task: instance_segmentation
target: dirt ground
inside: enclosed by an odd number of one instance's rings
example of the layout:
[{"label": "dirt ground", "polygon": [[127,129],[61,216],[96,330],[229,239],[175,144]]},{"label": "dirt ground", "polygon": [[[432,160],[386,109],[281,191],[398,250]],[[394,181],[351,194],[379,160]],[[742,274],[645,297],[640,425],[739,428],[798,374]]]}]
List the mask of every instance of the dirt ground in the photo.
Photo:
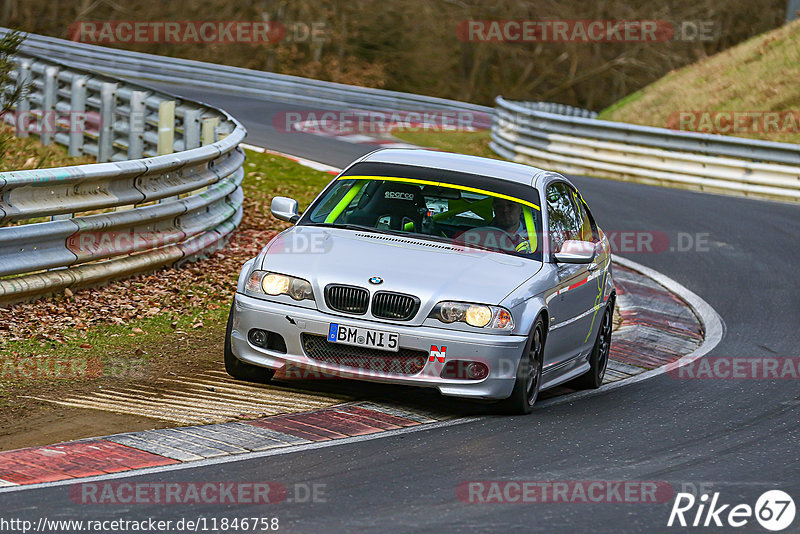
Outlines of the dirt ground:
[{"label": "dirt ground", "polygon": [[[6,404],[0,411],[0,450],[52,444],[64,441],[130,431],[168,427],[170,423],[156,419],[118,414],[101,410],[70,408],[28,398],[29,395],[59,399],[61,396],[85,393],[102,388],[132,386],[138,383],[148,383],[160,377],[179,375],[191,375],[213,368],[219,367],[223,352],[224,324],[198,332],[193,332],[191,336],[173,335],[160,340],[156,346],[140,345],[138,350],[149,353],[150,357],[145,365],[140,366],[126,376],[103,376],[93,380],[69,381],[51,381],[21,385],[14,387]],[[175,357],[188,350],[192,353],[183,359]]]}]

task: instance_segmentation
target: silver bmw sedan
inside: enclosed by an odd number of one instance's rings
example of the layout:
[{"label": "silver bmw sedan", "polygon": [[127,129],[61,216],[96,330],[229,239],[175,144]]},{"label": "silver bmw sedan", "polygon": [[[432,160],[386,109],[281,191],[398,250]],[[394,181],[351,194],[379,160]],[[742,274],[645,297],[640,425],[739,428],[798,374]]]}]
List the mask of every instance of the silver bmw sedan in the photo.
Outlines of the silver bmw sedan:
[{"label": "silver bmw sedan", "polygon": [[227,326],[224,357],[227,373],[238,379],[261,382],[299,370],[320,377],[337,377],[438,388],[442,395],[489,400],[503,413],[529,413],[541,390],[564,384],[574,388],[598,388],[602,382],[608,361],[615,294],[611,277],[610,245],[577,189],[562,175],[517,163],[420,149],[383,149],[358,159],[339,174],[301,215],[295,200],[275,196],[270,209],[276,218],[293,223],[242,267]]}]

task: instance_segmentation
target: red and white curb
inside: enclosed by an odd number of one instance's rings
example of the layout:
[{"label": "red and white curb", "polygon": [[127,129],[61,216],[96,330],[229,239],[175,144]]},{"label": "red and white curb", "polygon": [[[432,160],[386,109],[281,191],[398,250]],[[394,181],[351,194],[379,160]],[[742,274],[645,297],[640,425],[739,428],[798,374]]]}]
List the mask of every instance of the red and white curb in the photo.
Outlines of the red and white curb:
[{"label": "red and white curb", "polygon": [[615,256],[614,281],[617,293],[617,307],[623,320],[622,326],[613,333],[606,382],[622,380],[677,361],[698,348],[704,340],[704,329],[691,307],[676,295],[654,280],[635,270],[628,262],[622,263]]},{"label": "red and white curb", "polygon": [[[662,360],[664,363],[656,368],[647,370],[640,368],[638,372],[622,380],[606,382],[599,389],[582,391],[545,400],[536,406],[547,407],[575,401],[587,397],[603,394],[611,390],[653,378],[672,370],[688,365],[710,353],[722,340],[726,331],[725,323],[714,308],[699,296],[676,281],[659,272],[625,258],[614,256],[614,263],[648,278],[687,305],[698,320],[703,332],[702,340],[694,349],[682,356],[676,358],[673,354]],[[667,322],[665,330],[656,329],[660,335],[638,346],[649,351],[652,345],[656,345],[674,334],[672,325]],[[612,347],[627,336],[616,334],[623,329],[621,327],[612,337]],[[619,358],[620,354],[612,349],[612,358]]]},{"label": "red and white curb", "polygon": [[215,459],[290,447],[366,436],[445,421],[453,417],[444,414],[362,402],[342,405],[308,412],[274,416],[260,419],[201,426],[193,426],[125,433],[46,446],[0,452],[0,492],[11,487],[74,480],[183,463]]}]

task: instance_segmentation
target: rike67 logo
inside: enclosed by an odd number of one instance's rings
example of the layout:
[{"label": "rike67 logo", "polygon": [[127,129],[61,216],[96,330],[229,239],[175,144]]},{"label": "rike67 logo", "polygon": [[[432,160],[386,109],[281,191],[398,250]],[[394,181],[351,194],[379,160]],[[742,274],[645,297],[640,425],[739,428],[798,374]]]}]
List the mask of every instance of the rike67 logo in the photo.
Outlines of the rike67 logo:
[{"label": "rike67 logo", "polygon": [[796,510],[794,501],[787,493],[780,490],[769,490],[762,494],[757,500],[754,507],[744,503],[733,505],[720,501],[720,492],[716,492],[710,497],[705,493],[696,498],[692,493],[677,493],[668,521],[666,526],[719,527],[726,526],[736,528],[743,527],[754,519],[764,528],[770,531],[782,531],[789,527],[794,521]]}]

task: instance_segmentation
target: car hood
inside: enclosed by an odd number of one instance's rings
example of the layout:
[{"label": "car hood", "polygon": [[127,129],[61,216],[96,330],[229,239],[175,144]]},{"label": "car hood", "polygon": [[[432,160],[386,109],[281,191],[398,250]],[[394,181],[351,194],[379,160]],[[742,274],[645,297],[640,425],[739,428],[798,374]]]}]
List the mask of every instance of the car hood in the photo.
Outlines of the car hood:
[{"label": "car hood", "polygon": [[[498,305],[506,296],[541,269],[541,262],[493,252],[468,250],[450,244],[376,233],[340,229],[305,226],[295,226],[275,237],[262,255],[261,269],[303,278],[311,282],[318,306],[322,310],[329,311],[322,297],[325,286],[332,283],[363,287],[373,292],[381,290],[412,294],[420,299],[421,306],[415,322],[420,324],[436,303],[442,300],[455,300]],[[383,283],[371,284],[369,280],[374,277],[380,277]]]}]

